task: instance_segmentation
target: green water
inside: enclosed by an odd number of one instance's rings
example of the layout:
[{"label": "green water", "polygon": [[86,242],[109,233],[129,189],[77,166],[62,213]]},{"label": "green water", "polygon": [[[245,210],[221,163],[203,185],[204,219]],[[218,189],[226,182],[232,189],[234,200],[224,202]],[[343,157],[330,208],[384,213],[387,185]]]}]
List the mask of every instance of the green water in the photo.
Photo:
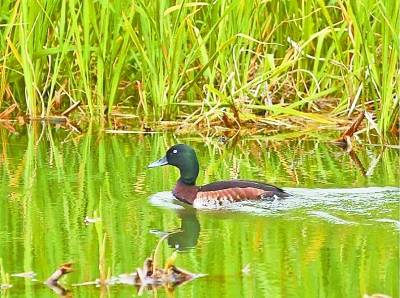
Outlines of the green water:
[{"label": "green water", "polygon": [[[137,288],[126,285],[73,287],[73,284],[94,280],[99,277],[100,244],[105,236],[105,262],[109,273],[114,276],[136,270],[153,250],[161,232],[182,230],[162,246],[161,255],[166,259],[178,247],[177,265],[190,271],[208,275],[176,288],[170,296],[183,297],[361,297],[366,293],[382,293],[399,298],[399,196],[398,191],[400,150],[358,144],[356,153],[359,165],[345,152],[326,142],[333,136],[298,138],[288,140],[259,136],[237,138],[224,144],[220,139],[163,135],[111,135],[92,133],[78,135],[39,125],[23,129],[17,135],[1,129],[0,252],[4,271],[10,274],[33,271],[37,280],[10,277],[11,289],[1,291],[1,297],[57,297],[43,282],[61,263],[73,260],[75,271],[64,278],[63,283],[73,297],[136,297]],[[196,211],[176,204],[167,191],[173,188],[179,172],[169,167],[147,170],[146,165],[163,155],[168,146],[178,142],[188,143],[197,150],[201,167],[199,184],[230,178],[254,179],[278,185],[293,193],[293,197],[284,202],[264,203],[216,211]],[[169,296],[163,288],[156,292],[144,292],[144,297]],[[85,216],[102,218],[100,223],[85,225]]]}]

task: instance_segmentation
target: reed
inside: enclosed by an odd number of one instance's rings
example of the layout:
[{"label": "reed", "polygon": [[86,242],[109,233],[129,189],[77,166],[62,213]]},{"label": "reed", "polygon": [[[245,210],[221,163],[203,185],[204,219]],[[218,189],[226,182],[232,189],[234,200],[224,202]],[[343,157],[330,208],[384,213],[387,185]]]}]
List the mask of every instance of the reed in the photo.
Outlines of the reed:
[{"label": "reed", "polygon": [[3,264],[2,258],[0,258],[0,290],[3,290],[3,287],[6,288],[10,286],[10,281],[9,274],[5,272],[5,270]]},{"label": "reed", "polygon": [[329,2],[321,0],[301,1],[255,1],[231,0],[195,2],[181,1],[120,1],[113,3],[107,1],[45,0],[40,2],[21,0],[4,0],[0,6],[0,107],[4,108],[17,101],[21,114],[48,116],[56,114],[78,101],[82,102],[88,118],[101,118],[124,106],[143,121],[154,121],[186,118],[192,121],[194,116],[206,115],[206,119],[227,117],[237,121],[286,121],[290,116],[322,124],[335,123],[352,116],[358,110],[370,111],[381,135],[398,125],[400,84],[399,80],[400,18],[400,2],[388,0],[354,2],[347,0]]}]

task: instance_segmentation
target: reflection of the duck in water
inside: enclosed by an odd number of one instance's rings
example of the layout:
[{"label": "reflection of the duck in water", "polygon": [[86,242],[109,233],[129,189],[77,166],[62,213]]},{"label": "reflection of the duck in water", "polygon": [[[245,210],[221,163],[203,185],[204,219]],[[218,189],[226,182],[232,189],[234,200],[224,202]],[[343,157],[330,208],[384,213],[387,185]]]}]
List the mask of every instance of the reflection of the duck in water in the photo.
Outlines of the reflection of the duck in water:
[{"label": "reflection of the duck in water", "polygon": [[67,298],[73,297],[71,291],[60,284],[56,283],[47,283],[47,285],[54,293],[60,297]]},{"label": "reflection of the duck in water", "polygon": [[[184,251],[195,247],[197,243],[199,237],[200,231],[200,224],[197,218],[195,209],[190,207],[186,207],[182,209],[175,210],[177,215],[181,220],[181,225],[179,229],[174,231],[171,231],[167,239],[168,245],[172,248],[174,248],[179,251]],[[156,231],[152,231],[157,234],[162,235],[167,232]]]},{"label": "reflection of the duck in water", "polygon": [[193,208],[184,208],[186,209],[177,210],[177,214],[181,221],[181,226],[180,230],[170,235],[167,240],[169,246],[175,248],[180,251],[186,250],[195,247],[197,243],[199,237],[200,231],[200,224],[197,218],[196,214],[196,210]]}]

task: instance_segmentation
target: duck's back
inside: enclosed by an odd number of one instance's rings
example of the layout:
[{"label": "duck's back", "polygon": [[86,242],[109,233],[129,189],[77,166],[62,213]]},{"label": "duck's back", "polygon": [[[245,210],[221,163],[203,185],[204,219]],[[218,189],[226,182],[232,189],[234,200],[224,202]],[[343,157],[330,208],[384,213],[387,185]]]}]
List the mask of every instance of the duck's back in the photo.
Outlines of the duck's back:
[{"label": "duck's back", "polygon": [[209,203],[213,201],[217,204],[221,205],[226,202],[231,203],[246,200],[256,200],[282,198],[289,196],[285,191],[272,185],[262,183],[254,181],[238,180],[231,180],[229,181],[220,181],[205,185],[200,187],[195,200],[197,202],[204,201],[201,203]]}]

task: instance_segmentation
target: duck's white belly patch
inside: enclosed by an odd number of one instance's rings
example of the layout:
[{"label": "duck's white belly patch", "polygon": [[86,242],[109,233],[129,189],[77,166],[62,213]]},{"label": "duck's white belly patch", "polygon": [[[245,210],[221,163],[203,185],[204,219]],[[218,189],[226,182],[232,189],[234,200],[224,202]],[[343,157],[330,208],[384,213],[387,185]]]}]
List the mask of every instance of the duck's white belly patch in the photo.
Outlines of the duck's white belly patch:
[{"label": "duck's white belly patch", "polygon": [[234,202],[235,201],[224,198],[226,199],[204,198],[200,198],[202,199],[196,199],[193,203],[193,207],[199,209],[211,209],[225,207],[233,204]]}]

